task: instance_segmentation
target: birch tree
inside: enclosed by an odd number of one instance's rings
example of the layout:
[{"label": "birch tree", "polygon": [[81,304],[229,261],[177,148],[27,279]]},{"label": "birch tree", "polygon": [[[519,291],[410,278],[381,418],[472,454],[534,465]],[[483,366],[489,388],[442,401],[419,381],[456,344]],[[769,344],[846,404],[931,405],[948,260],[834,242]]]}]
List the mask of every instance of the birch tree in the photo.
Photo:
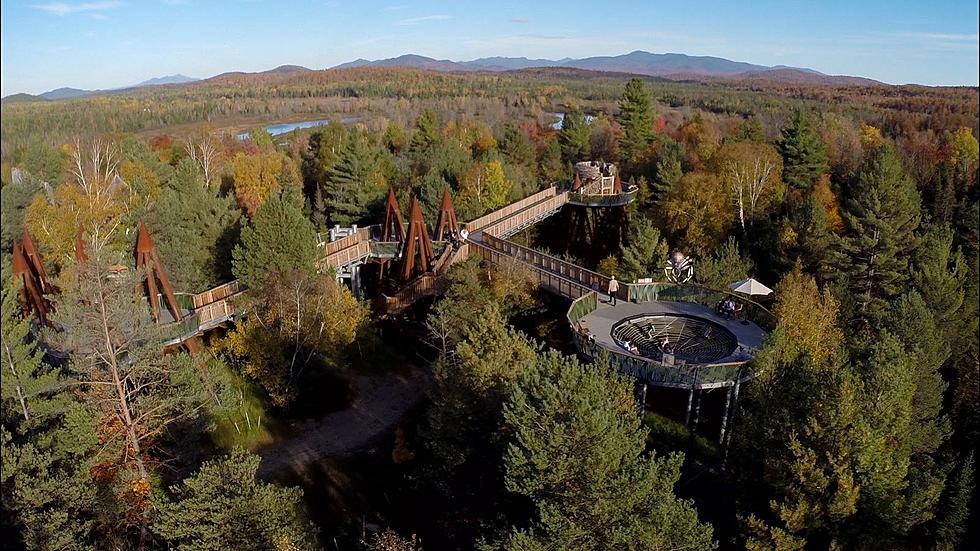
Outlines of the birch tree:
[{"label": "birch tree", "polygon": [[723,146],[716,154],[714,159],[718,164],[722,176],[728,185],[736,208],[739,222],[743,231],[756,219],[765,213],[769,207],[773,206],[782,198],[784,191],[782,180],[782,161],[776,149],[767,144],[748,142],[739,142]]}]

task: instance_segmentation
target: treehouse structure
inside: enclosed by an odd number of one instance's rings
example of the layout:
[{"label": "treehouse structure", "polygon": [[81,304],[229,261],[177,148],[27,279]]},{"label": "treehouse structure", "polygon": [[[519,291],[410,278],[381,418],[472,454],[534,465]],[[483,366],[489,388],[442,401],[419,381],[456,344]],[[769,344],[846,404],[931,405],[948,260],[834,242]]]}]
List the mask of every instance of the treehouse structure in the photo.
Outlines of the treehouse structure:
[{"label": "treehouse structure", "polygon": [[619,250],[627,235],[628,221],[626,207],[636,199],[637,187],[629,184],[623,185],[617,167],[611,163],[595,161],[584,161],[574,164],[574,176],[568,192],[568,199],[564,208],[562,223],[565,228],[565,252],[582,255],[584,250],[586,259],[595,263]]}]

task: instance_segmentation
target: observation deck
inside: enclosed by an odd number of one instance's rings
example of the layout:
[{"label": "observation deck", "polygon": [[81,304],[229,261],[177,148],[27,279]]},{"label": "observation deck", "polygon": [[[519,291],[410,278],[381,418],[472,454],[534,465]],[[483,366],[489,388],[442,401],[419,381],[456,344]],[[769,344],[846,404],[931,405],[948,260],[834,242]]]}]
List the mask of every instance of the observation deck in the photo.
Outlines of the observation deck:
[{"label": "observation deck", "polygon": [[630,184],[622,185],[616,166],[611,163],[605,163],[594,161],[583,161],[576,164],[574,168],[575,174],[568,196],[568,204],[590,208],[617,207],[625,206],[634,201],[638,190],[636,186]]}]

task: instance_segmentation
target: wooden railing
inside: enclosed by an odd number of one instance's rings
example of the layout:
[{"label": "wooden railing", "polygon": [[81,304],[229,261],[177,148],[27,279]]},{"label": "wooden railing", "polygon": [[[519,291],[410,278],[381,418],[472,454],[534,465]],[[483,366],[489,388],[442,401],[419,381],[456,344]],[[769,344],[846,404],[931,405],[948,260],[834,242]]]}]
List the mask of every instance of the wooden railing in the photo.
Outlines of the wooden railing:
[{"label": "wooden railing", "polygon": [[[608,288],[609,278],[599,273],[587,269],[570,262],[562,260],[539,251],[484,233],[481,241],[489,248],[530,266],[540,273],[549,274],[574,283],[590,292],[595,288],[604,290]],[[576,294],[573,298],[577,298],[581,294]]]},{"label": "wooden railing", "polygon": [[483,229],[483,233],[495,236],[507,236],[528,225],[549,216],[561,208],[567,201],[568,195],[564,193],[552,197],[516,212],[511,216],[503,219]]},{"label": "wooden railing", "polygon": [[197,294],[193,295],[193,308],[197,310],[204,306],[230,297],[239,294],[244,290],[244,286],[237,280],[234,280]]},{"label": "wooden railing", "polygon": [[356,232],[335,241],[324,244],[323,249],[323,256],[328,257],[342,250],[360,243],[369,240],[371,236],[371,227],[358,228]]},{"label": "wooden railing", "polygon": [[236,310],[231,299],[229,298],[205,305],[195,311],[199,318],[199,324],[202,326],[233,317]]},{"label": "wooden railing", "polygon": [[591,292],[591,285],[582,283],[589,277],[583,272],[590,272],[575,265],[495,237],[484,234],[482,242],[471,244],[485,260],[499,265],[505,262],[516,262],[528,267],[540,286],[567,298],[575,299]]},{"label": "wooden railing", "polygon": [[357,241],[322,258],[317,264],[321,267],[328,266],[326,267],[336,268],[363,258],[370,256],[371,252],[371,246],[369,240],[365,239],[362,241]]},{"label": "wooden railing", "polygon": [[445,284],[445,275],[424,274],[412,281],[397,292],[394,296],[380,295],[381,307],[383,312],[390,315],[395,315],[402,312],[421,298],[427,296],[433,296],[441,293]]},{"label": "wooden railing", "polygon": [[496,223],[534,204],[556,195],[556,188],[553,186],[487,214],[474,220],[463,224],[464,228],[471,233],[482,231],[487,227]]}]

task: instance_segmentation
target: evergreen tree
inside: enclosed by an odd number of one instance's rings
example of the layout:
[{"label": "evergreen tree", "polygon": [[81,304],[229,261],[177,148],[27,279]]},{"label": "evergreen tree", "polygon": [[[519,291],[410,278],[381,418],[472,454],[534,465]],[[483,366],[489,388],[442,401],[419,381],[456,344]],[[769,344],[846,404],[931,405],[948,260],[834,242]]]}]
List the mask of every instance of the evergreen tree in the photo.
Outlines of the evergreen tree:
[{"label": "evergreen tree", "polygon": [[662,204],[670,194],[673,188],[680,180],[683,175],[682,164],[685,155],[682,145],[674,139],[667,137],[661,137],[657,146],[653,182],[653,191],[652,196],[655,204]]},{"label": "evergreen tree", "polygon": [[673,490],[683,458],[677,454],[664,458],[645,456],[646,431],[642,428],[630,383],[607,367],[584,366],[577,360],[552,352],[541,355],[525,372],[504,410],[507,429],[514,435],[504,457],[507,489],[530,499],[537,515],[530,529],[513,529],[505,547],[509,549],[714,549],[711,526],[700,522],[691,503],[677,499]]},{"label": "evergreen tree", "polygon": [[3,192],[0,196],[0,250],[6,252],[11,250],[14,242],[21,237],[24,227],[24,219],[26,211],[39,189],[29,178],[29,181],[3,185]]},{"label": "evergreen tree", "polygon": [[932,224],[927,229],[921,239],[914,258],[912,277],[913,283],[925,302],[936,317],[936,322],[952,336],[961,329],[960,325],[967,321],[962,318],[965,293],[964,285],[968,275],[965,260],[962,254],[954,249],[954,233],[951,227],[945,224]]},{"label": "evergreen tree", "polygon": [[240,243],[232,252],[232,264],[234,275],[247,286],[257,288],[266,283],[270,276],[286,274],[294,271],[313,272],[318,255],[316,232],[312,225],[299,208],[290,202],[287,197],[280,195],[269,200],[259,208],[249,225],[242,229]]},{"label": "evergreen tree", "polygon": [[415,130],[412,134],[410,145],[411,151],[417,155],[425,152],[440,139],[438,118],[434,112],[430,110],[426,110],[416,119]]},{"label": "evergreen tree", "polygon": [[971,506],[971,500],[976,503],[974,456],[971,451],[960,464],[947,489],[947,495],[938,526],[938,549],[951,551],[958,548],[967,532],[972,515]]},{"label": "evergreen tree", "polygon": [[804,190],[810,190],[821,175],[829,171],[827,147],[817,132],[810,116],[803,109],[799,109],[794,112],[787,127],[782,130],[782,136],[777,145],[782,156],[784,165],[783,176],[784,181],[792,187]]},{"label": "evergreen tree", "polygon": [[659,278],[668,255],[668,245],[662,238],[660,232],[647,217],[635,216],[629,230],[629,244],[622,249],[618,266],[623,280],[630,281],[641,278],[650,277]]},{"label": "evergreen tree", "polygon": [[196,292],[213,287],[231,278],[230,266],[233,243],[237,236],[237,224],[240,215],[233,198],[220,196],[217,187],[206,187],[197,170],[197,165],[188,158],[181,161],[155,207],[147,212],[146,222],[153,235],[161,259],[175,288],[187,292]]},{"label": "evergreen tree", "polygon": [[71,395],[65,381],[54,368],[45,364],[32,334],[29,320],[22,319],[13,278],[5,264],[2,276],[2,328],[3,363],[2,426],[0,430],[0,482],[3,488],[3,532],[12,538],[15,533],[18,541],[6,540],[7,545],[19,544],[30,550],[67,549],[88,549],[97,509],[95,487],[89,474],[93,449],[98,445],[98,436],[91,416]]},{"label": "evergreen tree", "polygon": [[889,147],[881,147],[867,160],[856,181],[843,213],[846,229],[841,246],[843,254],[837,255],[837,270],[848,284],[858,303],[861,317],[875,317],[881,313],[887,301],[899,294],[905,287],[909,279],[909,261],[915,248],[915,232],[920,220],[920,199],[913,182],[905,173],[894,150]]},{"label": "evergreen tree", "polygon": [[792,242],[787,244],[787,254],[790,262],[800,261],[807,272],[812,274],[821,282],[827,282],[831,275],[831,254],[836,244],[836,237],[830,227],[827,211],[821,202],[815,197],[810,197],[790,215],[789,226],[792,233]]},{"label": "evergreen tree", "polygon": [[153,525],[153,531],[175,549],[182,551],[266,550],[270,549],[307,550],[318,549],[315,526],[308,520],[303,503],[303,490],[258,481],[256,474],[261,458],[237,448],[229,457],[205,463],[197,473],[171,488],[172,498],[164,498],[157,503],[157,516]]},{"label": "evergreen tree", "polygon": [[623,159],[629,163],[635,162],[648,147],[653,137],[653,128],[654,114],[653,101],[648,87],[645,82],[634,77],[626,85],[619,102],[620,113],[617,119],[623,129],[620,138],[621,152]]},{"label": "evergreen tree", "polygon": [[742,255],[734,237],[730,237],[727,241],[698,262],[695,269],[695,280],[700,284],[709,288],[719,290],[727,290],[730,284],[748,277],[753,269],[753,264],[750,259]]},{"label": "evergreen tree", "polygon": [[328,171],[326,183],[326,200],[330,222],[344,226],[349,226],[368,217],[370,210],[379,208],[388,185],[381,170],[378,152],[360,132],[353,132],[347,140],[336,163]]},{"label": "evergreen tree", "polygon": [[585,114],[576,109],[571,109],[563,116],[559,139],[563,159],[566,163],[570,164],[589,159],[591,143],[591,128],[587,122]]},{"label": "evergreen tree", "polygon": [[820,292],[815,281],[797,268],[780,283],[776,290],[777,326],[755,357],[756,380],[747,389],[741,417],[735,428],[733,454],[736,477],[740,483],[749,514],[742,518],[748,530],[747,549],[802,549],[807,545],[826,548],[841,544],[844,521],[856,513],[860,491],[853,455],[863,444],[859,391],[860,383],[846,365],[842,333],[837,324],[838,304],[830,292]]},{"label": "evergreen tree", "polygon": [[499,149],[512,163],[525,166],[533,166],[536,159],[536,153],[533,144],[526,134],[520,130],[513,123],[509,122],[504,125],[502,136],[499,141]]}]

